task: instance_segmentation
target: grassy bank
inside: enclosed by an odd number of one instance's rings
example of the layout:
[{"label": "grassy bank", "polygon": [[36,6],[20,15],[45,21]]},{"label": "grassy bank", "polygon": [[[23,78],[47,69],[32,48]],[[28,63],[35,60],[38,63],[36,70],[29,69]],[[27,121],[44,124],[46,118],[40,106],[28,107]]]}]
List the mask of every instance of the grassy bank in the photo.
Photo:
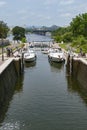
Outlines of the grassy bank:
[{"label": "grassy bank", "polygon": [[81,44],[67,43],[61,43],[63,44],[59,43],[59,46],[67,51],[70,49],[72,49],[72,51],[76,53],[80,53],[80,51],[81,49],[83,53],[87,53],[87,44]]}]

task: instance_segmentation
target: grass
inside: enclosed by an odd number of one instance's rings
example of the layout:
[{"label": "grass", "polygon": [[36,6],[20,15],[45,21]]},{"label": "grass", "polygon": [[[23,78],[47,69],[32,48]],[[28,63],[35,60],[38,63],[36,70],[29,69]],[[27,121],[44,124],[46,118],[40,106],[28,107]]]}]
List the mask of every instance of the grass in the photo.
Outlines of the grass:
[{"label": "grass", "polygon": [[67,43],[62,43],[64,44],[59,44],[59,46],[67,51],[71,48],[72,48],[72,49],[75,53],[79,53],[81,48],[83,52],[86,53],[87,53],[87,44],[79,44]]},{"label": "grass", "polygon": [[71,48],[71,43],[65,43],[61,44],[60,42],[59,46],[67,51]]}]

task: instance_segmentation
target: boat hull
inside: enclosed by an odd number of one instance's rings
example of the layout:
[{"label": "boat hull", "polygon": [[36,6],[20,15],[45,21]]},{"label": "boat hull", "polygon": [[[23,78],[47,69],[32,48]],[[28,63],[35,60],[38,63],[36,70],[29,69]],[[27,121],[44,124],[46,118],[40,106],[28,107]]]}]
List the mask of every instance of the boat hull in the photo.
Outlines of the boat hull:
[{"label": "boat hull", "polygon": [[32,62],[36,61],[36,55],[33,57],[28,57],[24,58],[24,61],[27,62]]},{"label": "boat hull", "polygon": [[53,62],[59,62],[57,63],[61,62],[64,62],[65,61],[64,54],[62,51],[58,50],[54,50],[54,51],[49,53],[48,56],[49,60]]},{"label": "boat hull", "polygon": [[36,55],[34,51],[29,49],[28,50],[28,51],[24,53],[24,61],[27,62],[34,62],[36,59]]},{"label": "boat hull", "polygon": [[64,58],[60,58],[48,56],[49,60],[53,62],[61,63],[65,61],[65,59]]}]

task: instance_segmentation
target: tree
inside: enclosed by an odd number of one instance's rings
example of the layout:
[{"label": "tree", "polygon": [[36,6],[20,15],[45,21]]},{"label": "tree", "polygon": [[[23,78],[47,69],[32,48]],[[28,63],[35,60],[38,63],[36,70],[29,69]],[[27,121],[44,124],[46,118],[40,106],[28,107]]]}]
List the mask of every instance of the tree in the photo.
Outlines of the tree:
[{"label": "tree", "polygon": [[25,39],[25,29],[23,27],[15,26],[12,30],[12,31],[14,38],[12,39],[19,41],[21,41],[24,37]]},{"label": "tree", "polygon": [[21,39],[22,43],[26,43],[27,42],[26,38],[23,38]]},{"label": "tree", "polygon": [[87,13],[83,14],[80,14],[74,18],[73,17],[71,24],[70,22],[71,29],[73,33],[73,36],[76,37],[80,35],[82,35],[87,38]]},{"label": "tree", "polygon": [[8,33],[9,29],[7,25],[7,24],[2,21],[0,21],[0,38],[6,38]]},{"label": "tree", "polygon": [[72,42],[73,39],[72,34],[71,32],[66,32],[62,37],[63,41],[69,43],[67,42]]},{"label": "tree", "polygon": [[59,42],[63,41],[67,42],[71,42],[72,40],[72,36],[71,27],[69,26],[67,27],[61,27],[56,30],[52,32],[52,35],[55,40],[55,41]]}]

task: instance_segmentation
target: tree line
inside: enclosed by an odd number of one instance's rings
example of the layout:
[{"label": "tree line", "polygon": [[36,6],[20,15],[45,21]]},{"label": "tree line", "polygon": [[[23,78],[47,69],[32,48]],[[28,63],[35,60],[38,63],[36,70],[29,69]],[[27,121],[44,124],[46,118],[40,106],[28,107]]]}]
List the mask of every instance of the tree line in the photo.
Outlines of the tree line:
[{"label": "tree line", "polygon": [[[19,26],[15,26],[12,30],[13,40],[21,41],[25,42],[26,40],[25,31],[26,33],[25,28]],[[10,30],[10,28],[6,25],[8,24],[3,21],[0,21],[0,39],[6,39],[8,35],[8,33]]]},{"label": "tree line", "polygon": [[86,52],[87,48],[87,13],[83,13],[85,14],[80,14],[74,18],[72,20],[70,23],[70,25],[66,27],[60,27],[56,30],[52,32],[52,35],[56,42],[60,42],[63,41],[65,43],[72,43],[72,47],[75,46],[79,47],[79,46],[81,47],[82,45],[82,49],[83,47]]}]

